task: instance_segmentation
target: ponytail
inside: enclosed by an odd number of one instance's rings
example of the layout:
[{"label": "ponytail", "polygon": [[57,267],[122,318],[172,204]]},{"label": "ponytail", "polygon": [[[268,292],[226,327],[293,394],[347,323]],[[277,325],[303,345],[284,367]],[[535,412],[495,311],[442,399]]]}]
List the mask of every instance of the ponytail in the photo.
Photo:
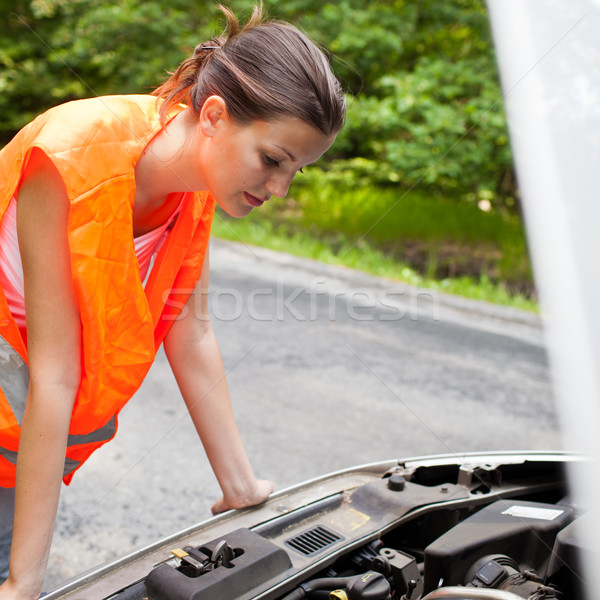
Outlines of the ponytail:
[{"label": "ponytail", "polygon": [[300,118],[327,135],[337,133],[342,127],[345,116],[345,102],[340,84],[333,74],[326,56],[310,39],[293,26],[281,21],[264,21],[262,4],[254,7],[252,16],[242,29],[232,10],[221,5],[217,6],[227,19],[227,28],[221,35],[196,46],[193,55],[183,61],[165,82],[152,93],[165,101],[159,110],[163,123],[172,107],[180,103],[187,104],[197,117],[205,100],[214,94],[223,98],[232,117],[243,125],[255,120],[268,120],[278,116],[292,116]]},{"label": "ponytail", "polygon": [[172,107],[178,104],[190,104],[191,97],[190,94],[197,81],[199,72],[204,66],[209,59],[212,52],[216,49],[221,47],[220,38],[215,38],[196,46],[193,55],[183,61],[174,72],[170,73],[170,78],[152,92],[153,94],[165,100],[161,107],[160,112],[161,122],[165,122],[166,116]]}]

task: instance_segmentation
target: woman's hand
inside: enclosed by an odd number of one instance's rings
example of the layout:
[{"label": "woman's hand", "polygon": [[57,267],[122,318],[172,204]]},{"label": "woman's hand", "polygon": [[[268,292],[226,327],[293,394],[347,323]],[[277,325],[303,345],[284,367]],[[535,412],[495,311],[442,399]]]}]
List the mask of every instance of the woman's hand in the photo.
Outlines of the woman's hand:
[{"label": "woman's hand", "polygon": [[235,497],[231,498],[221,497],[211,508],[212,514],[215,515],[231,509],[237,509],[257,505],[267,500],[268,496],[273,492],[274,488],[273,482],[266,480],[256,480],[255,484],[255,488],[251,494],[245,497]]}]

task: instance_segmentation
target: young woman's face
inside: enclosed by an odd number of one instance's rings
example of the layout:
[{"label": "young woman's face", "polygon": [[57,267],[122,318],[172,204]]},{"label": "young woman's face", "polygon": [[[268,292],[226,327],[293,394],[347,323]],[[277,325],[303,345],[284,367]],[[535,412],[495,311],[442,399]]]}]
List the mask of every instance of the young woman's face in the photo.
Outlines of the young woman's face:
[{"label": "young woman's face", "polygon": [[218,115],[214,112],[202,126],[204,135],[199,148],[197,167],[199,174],[207,188],[212,192],[221,208],[233,217],[244,217],[274,196],[281,197],[285,196],[294,177],[301,168],[315,162],[333,143],[335,136],[327,136],[298,118],[292,117],[281,117],[268,121],[255,121],[248,125],[238,125],[225,114]]}]

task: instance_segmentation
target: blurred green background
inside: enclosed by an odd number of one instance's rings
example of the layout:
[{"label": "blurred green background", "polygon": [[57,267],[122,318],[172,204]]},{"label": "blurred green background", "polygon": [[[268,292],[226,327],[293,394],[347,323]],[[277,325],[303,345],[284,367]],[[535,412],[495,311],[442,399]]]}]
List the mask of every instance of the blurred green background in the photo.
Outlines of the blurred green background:
[{"label": "blurred green background", "polygon": [[[346,126],[327,156],[297,177],[286,200],[269,203],[244,221],[233,220],[220,213],[213,228],[216,235],[291,251],[458,294],[535,309],[535,292],[527,253],[499,83],[485,3],[478,0],[343,0],[335,3],[312,0],[263,1],[270,16],[295,23],[333,54],[332,63],[348,94],[349,113]],[[0,0],[0,144],[6,143],[19,128],[48,107],[70,99],[116,93],[148,93],[200,42],[221,31],[224,22],[214,2],[185,0],[29,0]],[[243,19],[249,15],[251,0],[225,2]]]}]

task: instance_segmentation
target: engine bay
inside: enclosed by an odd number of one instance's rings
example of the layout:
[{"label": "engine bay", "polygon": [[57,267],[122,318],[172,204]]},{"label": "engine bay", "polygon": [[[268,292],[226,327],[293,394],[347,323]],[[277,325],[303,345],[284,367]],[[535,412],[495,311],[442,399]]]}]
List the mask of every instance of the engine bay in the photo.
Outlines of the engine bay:
[{"label": "engine bay", "polygon": [[[281,513],[250,526],[246,524],[210,538],[209,529],[171,539],[152,553],[152,568],[133,583],[107,594],[100,575],[88,585],[48,596],[49,600],[62,597],[107,600],[302,600],[428,600],[456,598],[467,600],[482,598],[508,600],[581,599],[585,597],[578,530],[584,527],[587,513],[570,501],[564,475],[564,460],[533,460],[509,462],[456,462],[399,463],[349,489],[344,489],[292,508],[284,499],[274,499],[270,513]],[[117,568],[127,571],[127,561]],[[233,516],[227,524],[236,524]]]}]

